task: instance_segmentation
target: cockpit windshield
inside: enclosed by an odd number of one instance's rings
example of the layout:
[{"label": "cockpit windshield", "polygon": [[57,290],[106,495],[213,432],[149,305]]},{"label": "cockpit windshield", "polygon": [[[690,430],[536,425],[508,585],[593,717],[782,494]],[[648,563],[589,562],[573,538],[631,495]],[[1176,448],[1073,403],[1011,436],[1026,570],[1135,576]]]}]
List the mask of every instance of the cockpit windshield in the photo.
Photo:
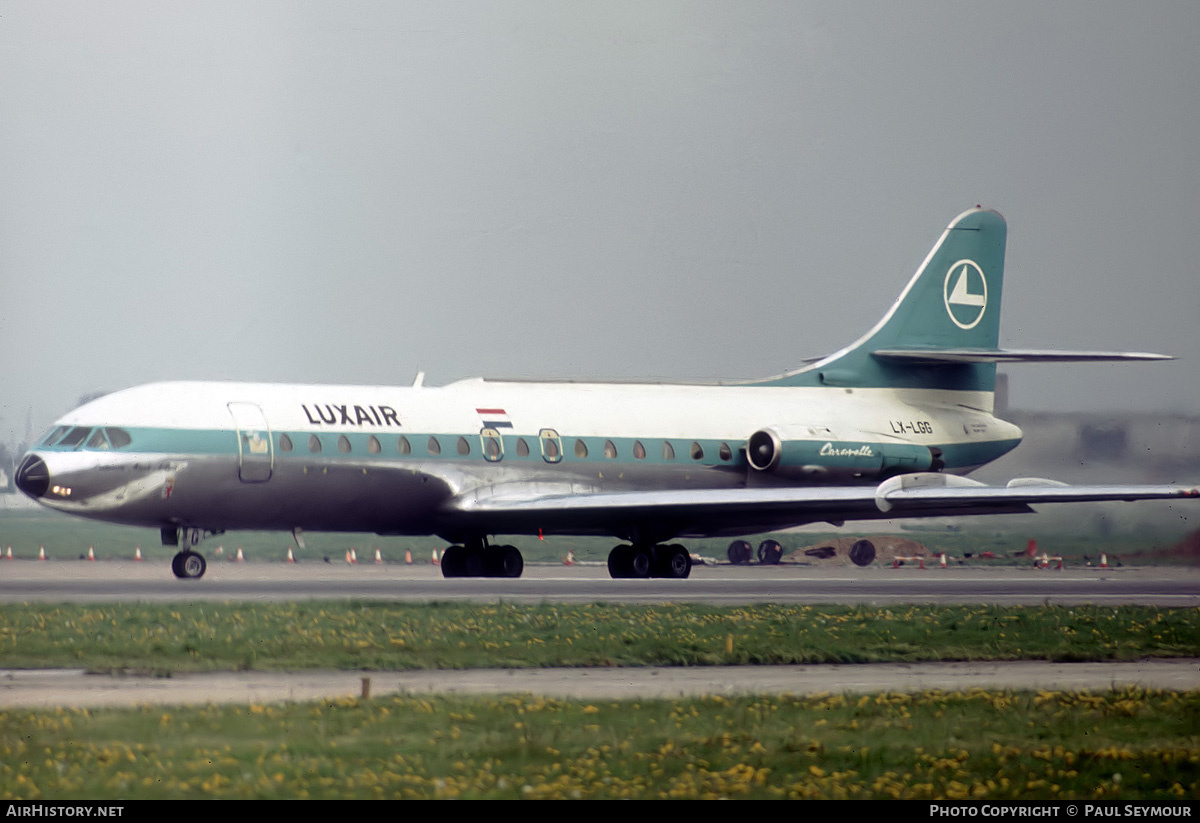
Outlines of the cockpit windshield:
[{"label": "cockpit windshield", "polygon": [[66,433],[72,427],[63,425],[55,428],[41,441],[41,445],[46,446],[52,445]]},{"label": "cockpit windshield", "polygon": [[54,445],[61,447],[73,447],[77,446],[84,441],[87,436],[93,429],[89,426],[83,427],[75,427],[68,432],[65,436]]},{"label": "cockpit windshield", "polygon": [[80,448],[99,450],[119,449],[129,445],[132,441],[130,434],[124,429],[113,427],[69,426],[63,425],[55,428],[40,442],[43,447]]},{"label": "cockpit windshield", "polygon": [[111,445],[115,449],[123,448],[131,443],[131,437],[127,431],[121,428],[107,427],[104,430]]}]

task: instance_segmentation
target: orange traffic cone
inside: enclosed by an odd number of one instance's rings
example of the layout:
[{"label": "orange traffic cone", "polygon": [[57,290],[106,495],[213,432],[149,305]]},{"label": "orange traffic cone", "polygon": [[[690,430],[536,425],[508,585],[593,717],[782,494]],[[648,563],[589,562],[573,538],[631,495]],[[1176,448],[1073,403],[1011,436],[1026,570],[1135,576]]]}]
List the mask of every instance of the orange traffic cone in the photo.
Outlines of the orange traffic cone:
[{"label": "orange traffic cone", "polygon": [[1109,568],[1107,560],[1106,552],[1102,552],[1100,566],[1100,568]]},{"label": "orange traffic cone", "polygon": [[940,568],[948,568],[947,553],[943,551],[940,556]]},{"label": "orange traffic cone", "polygon": [[412,556],[411,549],[406,549],[405,556],[405,563],[411,565],[413,561],[412,560]]},{"label": "orange traffic cone", "polygon": [[1035,539],[1030,539],[1028,542],[1026,552],[1026,556],[1032,558],[1036,556],[1037,550],[1037,545]]},{"label": "orange traffic cone", "polygon": [[438,557],[438,553],[436,548],[432,549],[432,554],[431,561],[432,565],[441,565]]},{"label": "orange traffic cone", "polygon": [[287,553],[286,560],[287,563],[295,563],[295,560],[292,548],[289,544],[287,549]]},{"label": "orange traffic cone", "polygon": [[89,545],[89,548],[87,556],[87,560],[94,562],[95,560],[94,549],[92,545]]},{"label": "orange traffic cone", "polygon": [[11,546],[10,544],[7,548],[7,551],[6,558],[12,561],[13,557]]},{"label": "orange traffic cone", "polygon": [[46,560],[46,556],[44,546],[39,546],[39,557],[38,559],[43,561]]},{"label": "orange traffic cone", "polygon": [[135,556],[134,560],[137,562],[141,562],[143,560],[140,548],[138,545],[135,549]]},{"label": "orange traffic cone", "polygon": [[238,563],[244,562],[243,549],[239,546],[237,550],[237,554],[234,562],[240,562]]},{"label": "orange traffic cone", "polygon": [[382,564],[382,560],[380,548],[379,550],[378,546],[375,551],[375,558],[374,562],[377,564]]},{"label": "orange traffic cone", "polygon": [[350,562],[353,564],[358,564],[355,547],[351,547],[350,552]]},{"label": "orange traffic cone", "polygon": [[575,564],[575,560],[573,550],[569,550],[566,559],[563,561],[565,565],[570,566]]}]

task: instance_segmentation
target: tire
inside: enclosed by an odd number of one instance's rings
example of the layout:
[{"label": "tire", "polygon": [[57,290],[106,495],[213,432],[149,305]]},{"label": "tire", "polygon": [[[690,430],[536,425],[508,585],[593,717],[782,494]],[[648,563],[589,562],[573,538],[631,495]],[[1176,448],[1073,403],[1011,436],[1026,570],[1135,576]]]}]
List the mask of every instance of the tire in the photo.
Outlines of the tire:
[{"label": "tire", "polygon": [[441,561],[441,567],[444,578],[454,578],[463,576],[464,570],[462,566],[462,553],[466,550],[461,546],[454,545],[449,547],[444,550]]},{"label": "tire", "polygon": [[206,570],[206,562],[203,556],[190,550],[177,553],[172,559],[172,570],[175,576],[180,579],[198,579],[203,576]]},{"label": "tire", "polygon": [[876,550],[873,544],[868,540],[863,539],[854,543],[849,552],[849,557],[854,564],[861,567],[869,566],[875,561],[876,555]]},{"label": "tire", "polygon": [[654,567],[653,556],[650,550],[646,548],[637,547],[632,549],[632,551],[629,562],[630,577],[642,579],[649,578],[651,575]]},{"label": "tire", "polygon": [[779,564],[782,556],[782,545],[778,542],[774,540],[766,540],[759,545],[758,552],[758,557],[760,564],[769,565],[774,565]]},{"label": "tire", "polygon": [[671,579],[686,579],[690,574],[692,565],[689,551],[681,545],[676,544],[659,547],[661,553],[660,562],[659,577]]},{"label": "tire", "polygon": [[748,542],[744,540],[738,540],[730,544],[727,551],[727,556],[731,564],[740,565],[748,564],[751,559],[753,551],[752,545]]},{"label": "tire", "polygon": [[608,567],[611,579],[623,579],[631,576],[631,568],[630,564],[632,547],[626,544],[622,544],[613,548],[610,553],[608,559]]},{"label": "tire", "polygon": [[519,578],[523,571],[523,558],[519,550],[515,546],[508,545],[488,549],[485,561],[487,577]]},{"label": "tire", "polygon": [[477,547],[464,547],[462,563],[462,572],[461,576],[468,577],[481,577],[486,576],[485,561],[485,552]]}]

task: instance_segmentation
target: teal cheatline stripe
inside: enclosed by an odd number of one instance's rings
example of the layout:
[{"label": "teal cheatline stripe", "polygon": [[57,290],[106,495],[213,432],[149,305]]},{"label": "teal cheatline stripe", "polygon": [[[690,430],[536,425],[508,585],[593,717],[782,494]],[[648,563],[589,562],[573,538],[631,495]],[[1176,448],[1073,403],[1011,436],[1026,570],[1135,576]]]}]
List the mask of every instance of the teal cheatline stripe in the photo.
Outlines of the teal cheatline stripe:
[{"label": "teal cheatline stripe", "polygon": [[[272,433],[273,455],[277,461],[347,457],[387,460],[408,459],[424,462],[437,460],[485,462],[479,433],[450,434],[408,433],[374,434],[293,431]],[[746,468],[745,442],[737,440],[576,437],[562,435],[560,443],[564,453],[561,462],[546,465],[576,465],[584,463],[601,467],[606,464],[727,466]],[[237,455],[238,449],[237,433],[231,430],[196,430],[126,427],[132,443],[112,452],[159,453],[174,455]],[[983,465],[1015,448],[1020,439],[976,443],[939,445],[947,468],[953,469]],[[504,454],[502,461],[545,464],[536,435],[502,435]],[[439,454],[429,454],[426,443],[433,436],[441,446]],[[320,441],[322,451],[315,453],[309,450],[309,440],[313,435]],[[64,447],[38,447],[44,451],[97,451]],[[460,437],[468,443],[469,451],[465,456],[457,451]],[[530,453],[519,455],[518,441],[524,439]],[[284,435],[292,442],[291,451],[280,448]],[[409,442],[408,454],[400,451],[401,436]],[[347,453],[338,448],[342,438],[351,446]],[[576,443],[582,441],[585,453],[576,451]],[[663,442],[670,444],[669,457],[664,453]],[[645,457],[635,457],[639,443]],[[378,452],[372,448],[371,437],[378,441]]]},{"label": "teal cheatline stripe", "polygon": [[[387,459],[438,460],[484,460],[480,432],[456,434],[410,432],[375,434],[305,431],[272,431],[273,454],[278,460],[347,456]],[[629,438],[577,437],[563,435],[559,442],[564,452],[561,463],[605,463],[731,465],[745,465],[744,441],[701,440],[697,441],[659,438]],[[157,452],[182,455],[206,455],[237,454],[238,436],[234,430],[203,430],[125,427],[131,438],[130,444],[113,452]],[[503,434],[504,461],[515,460],[544,463],[538,436]],[[97,451],[92,449],[69,447],[38,447],[45,451]],[[429,454],[428,441],[432,436],[441,448],[437,454]],[[313,436],[321,444],[320,452],[311,452],[308,443]],[[583,441],[586,457],[579,457],[574,449],[577,441]],[[528,447],[528,455],[519,455],[518,441],[523,439]],[[663,442],[671,443],[673,458],[664,457]],[[469,451],[465,456],[459,452],[459,439],[465,440]],[[347,453],[338,447],[342,438],[351,446]],[[700,447],[701,458],[693,458],[693,442]],[[636,457],[636,444],[641,444],[644,457]],[[291,449],[282,448],[283,436],[290,441]],[[401,449],[401,437],[408,442],[407,452]],[[613,450],[605,450],[610,442]],[[372,439],[379,445],[376,451]]]}]

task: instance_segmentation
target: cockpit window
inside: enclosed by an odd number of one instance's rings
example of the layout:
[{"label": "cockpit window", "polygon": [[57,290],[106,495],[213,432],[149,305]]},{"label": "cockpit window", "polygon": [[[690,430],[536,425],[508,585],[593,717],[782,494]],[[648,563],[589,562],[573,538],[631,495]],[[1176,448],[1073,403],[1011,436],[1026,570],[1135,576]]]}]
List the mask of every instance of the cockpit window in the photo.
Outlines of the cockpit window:
[{"label": "cockpit window", "polygon": [[86,443],[86,448],[90,449],[107,450],[111,447],[103,429],[97,427]]},{"label": "cockpit window", "polygon": [[120,428],[110,427],[106,427],[104,431],[113,449],[119,449],[131,444],[131,437],[128,432]]},{"label": "cockpit window", "polygon": [[89,425],[85,427],[75,427],[55,445],[69,447],[77,447],[80,443],[84,441],[92,429]]},{"label": "cockpit window", "polygon": [[65,434],[72,427],[68,426],[59,426],[54,429],[43,439],[42,444],[43,446],[47,446],[51,445]]}]

